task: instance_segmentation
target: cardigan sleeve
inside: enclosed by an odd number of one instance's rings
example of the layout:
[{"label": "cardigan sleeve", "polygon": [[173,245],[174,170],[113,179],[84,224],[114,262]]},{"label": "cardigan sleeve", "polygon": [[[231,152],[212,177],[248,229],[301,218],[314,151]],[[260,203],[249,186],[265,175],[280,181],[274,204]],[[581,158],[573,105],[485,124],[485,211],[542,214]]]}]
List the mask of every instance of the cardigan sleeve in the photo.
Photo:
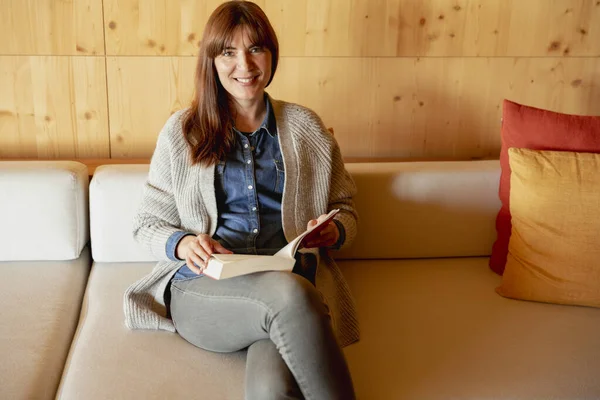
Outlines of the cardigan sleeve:
[{"label": "cardigan sleeve", "polygon": [[182,231],[180,218],[174,196],[173,189],[173,182],[171,174],[173,160],[172,143],[174,135],[181,132],[178,125],[180,121],[179,114],[174,114],[167,122],[159,134],[156,147],[150,163],[149,174],[143,190],[142,199],[133,223],[133,235],[135,240],[143,246],[151,251],[154,256],[161,260],[169,260],[167,252],[167,244],[169,239],[173,234]]},{"label": "cardigan sleeve", "polygon": [[352,243],[357,233],[358,213],[355,207],[353,198],[357,192],[355,183],[350,173],[346,170],[339,145],[336,139],[326,127],[322,120],[314,111],[300,106],[296,106],[304,124],[307,130],[302,132],[303,143],[307,143],[310,147],[310,154],[317,154],[317,160],[313,160],[316,164],[321,165],[319,169],[327,179],[323,186],[327,186],[327,190],[314,190],[320,193],[327,193],[327,212],[335,208],[341,211],[333,218],[337,223],[342,225],[344,234],[340,241],[333,247],[340,250],[344,249]]},{"label": "cardigan sleeve", "polygon": [[355,238],[357,231],[358,213],[355,207],[353,199],[357,192],[356,186],[350,174],[345,168],[340,149],[335,139],[331,137],[332,142],[331,155],[331,176],[328,207],[328,211],[336,208],[341,210],[336,216],[334,220],[343,226],[344,234],[344,239],[342,243],[338,243],[336,248],[341,250],[349,246]]}]

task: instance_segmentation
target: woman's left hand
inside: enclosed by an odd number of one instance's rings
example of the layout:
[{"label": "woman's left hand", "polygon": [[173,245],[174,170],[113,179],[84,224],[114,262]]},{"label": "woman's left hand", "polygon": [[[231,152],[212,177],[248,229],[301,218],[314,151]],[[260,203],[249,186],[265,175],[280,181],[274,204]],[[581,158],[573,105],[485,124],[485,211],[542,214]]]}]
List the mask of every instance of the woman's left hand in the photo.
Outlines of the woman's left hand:
[{"label": "woman's left hand", "polygon": [[[305,248],[326,247],[332,246],[338,242],[340,234],[336,222],[330,221],[328,225],[321,231],[320,231],[318,236],[314,238],[310,241],[305,244]],[[314,226],[327,217],[327,214],[323,214],[316,219],[310,220],[307,225],[307,230]]]}]

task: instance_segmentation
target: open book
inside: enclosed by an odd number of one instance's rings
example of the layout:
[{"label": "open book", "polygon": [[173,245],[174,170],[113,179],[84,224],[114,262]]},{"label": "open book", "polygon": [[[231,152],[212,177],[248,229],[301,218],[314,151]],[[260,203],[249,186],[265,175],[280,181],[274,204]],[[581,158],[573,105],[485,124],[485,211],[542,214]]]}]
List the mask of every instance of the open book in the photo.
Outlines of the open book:
[{"label": "open book", "polygon": [[223,279],[257,272],[273,270],[278,271],[292,271],[295,263],[295,253],[300,247],[314,239],[328,224],[339,211],[339,209],[335,209],[328,213],[326,218],[318,224],[302,233],[275,254],[271,255],[222,254],[212,254],[207,266],[202,273],[215,279]]}]

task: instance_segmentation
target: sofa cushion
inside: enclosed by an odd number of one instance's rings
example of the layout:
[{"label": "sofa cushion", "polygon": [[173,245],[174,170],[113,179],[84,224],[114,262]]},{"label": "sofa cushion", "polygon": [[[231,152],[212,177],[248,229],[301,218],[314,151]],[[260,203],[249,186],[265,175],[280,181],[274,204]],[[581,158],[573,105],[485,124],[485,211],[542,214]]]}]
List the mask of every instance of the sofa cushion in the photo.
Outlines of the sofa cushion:
[{"label": "sofa cushion", "polygon": [[82,249],[89,239],[88,220],[88,171],[86,166],[78,162],[64,161],[0,161],[0,244],[0,261],[37,260],[69,260],[78,258]]},{"label": "sofa cushion", "polygon": [[[361,341],[345,349],[359,398],[374,400],[402,399],[563,398],[591,399],[600,397],[600,383],[596,378],[600,365],[600,335],[600,310],[521,302],[500,297],[493,291],[501,279],[487,268],[488,258],[455,258],[449,259],[341,261],[340,265],[355,295],[362,332]],[[218,354],[195,348],[175,334],[164,332],[127,330],[123,324],[122,295],[128,285],[151,270],[153,263],[96,263],[92,271],[80,322],[59,392],[59,399],[186,399],[195,395],[209,399],[243,399],[244,353]]]},{"label": "sofa cushion", "polygon": [[98,262],[140,262],[157,260],[156,258],[133,239],[133,220],[141,201],[144,184],[147,178],[149,165],[119,165],[101,166],[96,170],[90,185],[90,224],[92,252],[93,259]]},{"label": "sofa cushion", "polygon": [[[489,255],[495,237],[494,220],[500,206],[497,194],[500,170],[498,161],[467,161],[461,162],[351,163],[345,164],[358,186],[358,193],[355,199],[360,218],[358,235],[351,248],[335,256],[341,259],[419,258],[426,257],[473,256]],[[148,172],[148,165],[111,165],[98,168],[90,185],[90,207],[92,250],[94,260],[98,262],[138,262],[154,260],[153,256],[132,239],[132,222],[140,202],[143,188]]]},{"label": "sofa cushion", "polygon": [[600,307],[600,244],[598,240],[600,236],[600,154],[567,152],[541,151],[511,148],[509,152],[511,175],[510,209],[512,218],[512,229],[506,266],[501,286],[496,291],[503,296],[517,299],[586,306]]},{"label": "sofa cushion", "polygon": [[0,381],[0,399],[54,399],[77,323],[91,259],[87,246],[78,259],[66,261],[32,261],[0,262],[0,281],[2,285],[0,292]]},{"label": "sofa cushion", "polygon": [[361,329],[361,341],[347,348],[346,353],[359,398],[372,400],[403,399],[512,399],[600,399],[600,382],[597,378],[600,367],[600,309],[517,301],[498,296],[493,290],[502,279],[489,269],[487,258],[456,258],[431,260],[349,261],[339,263],[356,299]]},{"label": "sofa cushion", "polygon": [[510,185],[511,173],[508,155],[508,149],[512,147],[536,150],[549,150],[600,153],[600,116],[581,116],[558,113],[526,106],[505,100],[503,105],[502,144],[500,155],[500,160],[502,171],[499,188],[499,193],[502,204],[496,220],[497,237],[490,260],[490,268],[501,275],[505,267],[511,230],[510,197]]},{"label": "sofa cushion", "polygon": [[345,165],[357,184],[358,192],[354,200],[360,216],[358,233],[353,245],[347,250],[335,256],[339,259],[363,259],[480,256],[489,256],[495,236],[494,220],[500,205],[497,194],[500,170],[498,161],[369,163],[350,163]]},{"label": "sofa cushion", "polygon": [[131,331],[124,326],[123,303],[123,293],[129,285],[151,271],[155,263],[94,263],[85,296],[79,324],[67,363],[57,398],[78,400],[113,399],[188,399],[196,396],[207,399],[242,399],[245,362],[245,353],[219,354],[208,352],[193,346],[176,334],[162,331]]}]

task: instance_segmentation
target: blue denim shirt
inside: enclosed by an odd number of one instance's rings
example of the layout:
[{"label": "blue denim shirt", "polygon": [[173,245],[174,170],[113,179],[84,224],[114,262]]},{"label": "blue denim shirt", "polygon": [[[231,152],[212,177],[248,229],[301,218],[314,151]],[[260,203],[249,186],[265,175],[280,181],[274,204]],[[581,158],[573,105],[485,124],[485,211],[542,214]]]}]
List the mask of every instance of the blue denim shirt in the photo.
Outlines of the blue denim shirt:
[{"label": "blue denim shirt", "polygon": [[[215,166],[215,191],[218,208],[218,219],[217,228],[213,238],[221,243],[226,248],[238,254],[251,254],[272,255],[288,243],[283,232],[281,212],[281,205],[285,176],[283,162],[277,134],[276,120],[269,99],[265,96],[267,112],[261,125],[254,133],[243,133],[234,129],[236,140],[234,148],[227,157]],[[167,255],[172,260],[179,260],[176,256],[176,247],[182,238],[193,233],[180,231],[173,234],[167,242]],[[173,278],[180,279],[199,276],[183,264]],[[343,226],[336,221],[341,235],[336,247],[342,244],[345,238]]]}]

